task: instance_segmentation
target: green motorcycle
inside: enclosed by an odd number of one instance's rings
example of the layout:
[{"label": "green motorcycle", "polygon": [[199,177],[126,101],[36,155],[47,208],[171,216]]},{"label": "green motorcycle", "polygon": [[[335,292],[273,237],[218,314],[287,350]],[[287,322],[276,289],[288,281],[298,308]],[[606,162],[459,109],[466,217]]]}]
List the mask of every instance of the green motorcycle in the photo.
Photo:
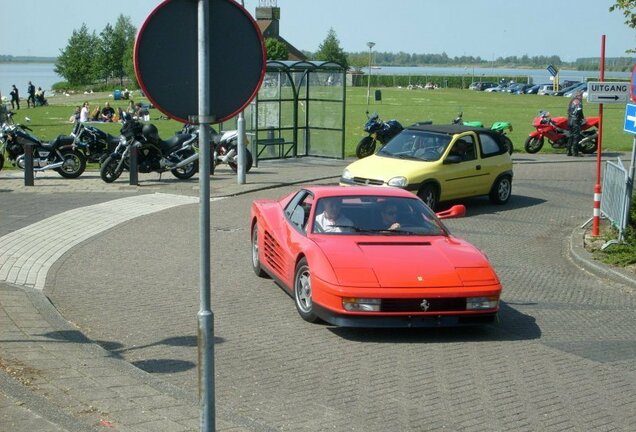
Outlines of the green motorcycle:
[{"label": "green motorcycle", "polygon": [[[503,135],[504,142],[509,153],[512,154],[514,149],[513,143],[510,139],[506,134],[507,129],[512,133],[512,123],[505,121],[496,121],[491,125],[490,129],[494,131],[498,132]],[[477,121],[463,121],[462,116],[464,112],[460,112],[456,118],[451,122],[454,124],[462,124],[467,126],[476,127],[484,127],[483,122]]]}]

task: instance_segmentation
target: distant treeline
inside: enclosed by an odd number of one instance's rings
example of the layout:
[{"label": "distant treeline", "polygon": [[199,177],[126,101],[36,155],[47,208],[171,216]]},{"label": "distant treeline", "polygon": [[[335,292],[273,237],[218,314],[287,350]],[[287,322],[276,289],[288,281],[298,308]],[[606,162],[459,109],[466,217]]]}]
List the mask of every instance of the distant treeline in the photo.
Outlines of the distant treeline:
[{"label": "distant treeline", "polygon": [[[562,61],[559,56],[517,56],[499,57],[495,59],[485,59],[480,57],[468,56],[450,57],[446,53],[438,54],[411,54],[403,52],[394,53],[388,52],[374,52],[372,54],[372,64],[380,66],[474,66],[518,68],[543,68],[551,64],[558,68],[565,68],[579,70],[600,70],[600,57],[586,58],[580,58],[573,62]],[[634,57],[614,57],[605,59],[605,68],[609,71],[630,71],[635,61]],[[349,64],[354,67],[361,68],[368,66],[369,62],[369,51],[347,53]],[[314,57],[312,52],[304,52],[310,58]]]},{"label": "distant treeline", "polygon": [[58,59],[55,57],[44,57],[22,56],[0,55],[0,63],[12,63],[10,62],[19,63],[53,63]]},{"label": "distant treeline", "polygon": [[[449,57],[446,53],[438,54],[411,54],[403,52],[394,53],[384,52],[372,52],[373,64],[380,66],[469,66],[537,68],[543,68],[550,64],[558,68],[566,68],[584,71],[586,70],[595,71],[600,69],[600,57],[580,58],[573,62],[563,62],[559,56],[532,56],[524,55],[520,57],[516,56],[500,57],[494,60],[487,60],[480,57],[467,56]],[[610,71],[624,72],[630,71],[636,61],[634,57],[607,57],[605,61],[605,70]],[[0,62],[16,62],[23,63],[28,62],[53,63],[57,62],[57,57],[45,57],[0,55]],[[350,65],[360,68],[367,66],[369,61],[369,52],[346,53]],[[313,52],[302,52],[310,58],[315,57]]]}]

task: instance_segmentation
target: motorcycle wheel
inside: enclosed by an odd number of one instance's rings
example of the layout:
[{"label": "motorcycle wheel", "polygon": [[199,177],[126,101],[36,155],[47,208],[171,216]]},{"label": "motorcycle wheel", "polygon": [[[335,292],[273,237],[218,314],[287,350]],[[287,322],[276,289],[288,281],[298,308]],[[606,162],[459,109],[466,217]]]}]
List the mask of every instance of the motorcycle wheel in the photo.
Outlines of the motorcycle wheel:
[{"label": "motorcycle wheel", "polygon": [[371,155],[375,153],[376,142],[374,138],[368,136],[361,139],[356,148],[356,156],[361,159]]},{"label": "motorcycle wheel", "polygon": [[55,169],[62,177],[67,178],[76,178],[80,176],[85,170],[86,166],[86,157],[81,151],[77,150],[63,150],[61,152],[63,159],[63,166]]},{"label": "motorcycle wheel", "polygon": [[584,154],[592,154],[596,152],[598,147],[598,136],[595,136],[593,140],[586,139],[584,136],[584,139],[580,142],[579,143],[579,147],[580,151]]},{"label": "motorcycle wheel", "polygon": [[512,154],[514,149],[514,147],[512,142],[505,134],[503,137],[505,147],[507,148],[509,154]]},{"label": "motorcycle wheel", "polygon": [[543,137],[539,138],[530,136],[526,139],[524,147],[527,153],[533,154],[538,152],[539,151],[540,151],[543,146],[544,142],[544,138]]},{"label": "motorcycle wheel", "polygon": [[[251,153],[246,147],[245,150],[245,173],[249,172],[253,164],[253,158]],[[238,168],[238,164],[237,161],[238,155],[237,154],[228,164],[233,171],[237,172]]]},{"label": "motorcycle wheel", "polygon": [[123,166],[118,170],[119,160],[115,159],[110,155],[103,163],[100,168],[100,175],[103,181],[107,183],[111,183],[119,178],[123,171]]},{"label": "motorcycle wheel", "polygon": [[4,165],[5,158],[4,157],[1,153],[0,156],[0,171],[1,171]]},{"label": "motorcycle wheel", "polygon": [[[191,163],[182,167],[171,170],[171,172],[176,178],[184,180],[191,178],[198,170],[198,160]],[[189,157],[193,155],[195,151],[191,151],[185,153],[182,155],[184,159]]]}]

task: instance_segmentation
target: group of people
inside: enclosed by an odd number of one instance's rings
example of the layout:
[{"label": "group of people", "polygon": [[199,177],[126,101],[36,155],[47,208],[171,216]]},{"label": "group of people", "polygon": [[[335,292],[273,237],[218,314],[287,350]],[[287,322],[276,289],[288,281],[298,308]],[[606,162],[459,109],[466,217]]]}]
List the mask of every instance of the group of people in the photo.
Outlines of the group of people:
[{"label": "group of people", "polygon": [[[36,89],[32,81],[28,81],[27,92],[28,95],[27,100],[27,104],[29,108],[34,107],[45,104],[44,92],[40,86]],[[12,109],[20,109],[20,98],[19,91],[15,84],[13,84],[12,89],[10,93]]]},{"label": "group of people", "polygon": [[118,119],[114,108],[110,106],[108,101],[102,109],[99,105],[91,111],[89,102],[84,102],[82,106],[77,106],[73,114],[68,120],[73,123],[78,122],[98,121],[101,122],[110,122],[117,121]]},{"label": "group of people", "polygon": [[149,112],[140,102],[135,103],[131,99],[125,112],[120,106],[116,111],[107,101],[102,109],[99,105],[91,111],[89,102],[84,102],[82,106],[77,106],[74,112],[69,119],[70,123],[91,121],[98,122],[115,122],[120,120],[124,117],[126,113],[134,118],[147,119]]}]

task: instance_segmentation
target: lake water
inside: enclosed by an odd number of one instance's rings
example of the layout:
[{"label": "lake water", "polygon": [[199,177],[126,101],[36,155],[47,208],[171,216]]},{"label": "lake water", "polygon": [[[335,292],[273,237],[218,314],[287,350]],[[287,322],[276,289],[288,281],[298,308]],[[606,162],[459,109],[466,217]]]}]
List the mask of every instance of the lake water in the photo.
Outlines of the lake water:
[{"label": "lake water", "polygon": [[41,87],[46,93],[50,94],[52,85],[57,82],[63,81],[63,78],[56,74],[54,70],[54,64],[50,63],[0,63],[0,89],[3,99],[8,98],[13,84],[15,84],[19,91],[21,99],[26,99],[27,95],[27,88],[29,79],[36,87]]},{"label": "lake water", "polygon": [[[371,68],[372,75],[380,75],[445,76],[464,76],[478,82],[481,76],[514,76],[519,77],[517,81],[524,82],[530,77],[534,83],[550,83],[550,74],[544,69],[471,68],[453,67],[390,67]],[[22,98],[26,98],[26,91],[29,79],[33,82],[36,87],[41,87],[49,94],[54,83],[63,81],[63,78],[55,73],[53,63],[0,63],[0,91],[3,98],[7,98],[13,83],[17,86]],[[560,74],[560,80],[573,80],[582,81],[589,77],[598,80],[599,72],[589,71],[577,71],[563,70]],[[605,79],[616,78],[629,80],[630,76],[629,72],[606,72]],[[362,70],[368,73],[368,68]]]}]

